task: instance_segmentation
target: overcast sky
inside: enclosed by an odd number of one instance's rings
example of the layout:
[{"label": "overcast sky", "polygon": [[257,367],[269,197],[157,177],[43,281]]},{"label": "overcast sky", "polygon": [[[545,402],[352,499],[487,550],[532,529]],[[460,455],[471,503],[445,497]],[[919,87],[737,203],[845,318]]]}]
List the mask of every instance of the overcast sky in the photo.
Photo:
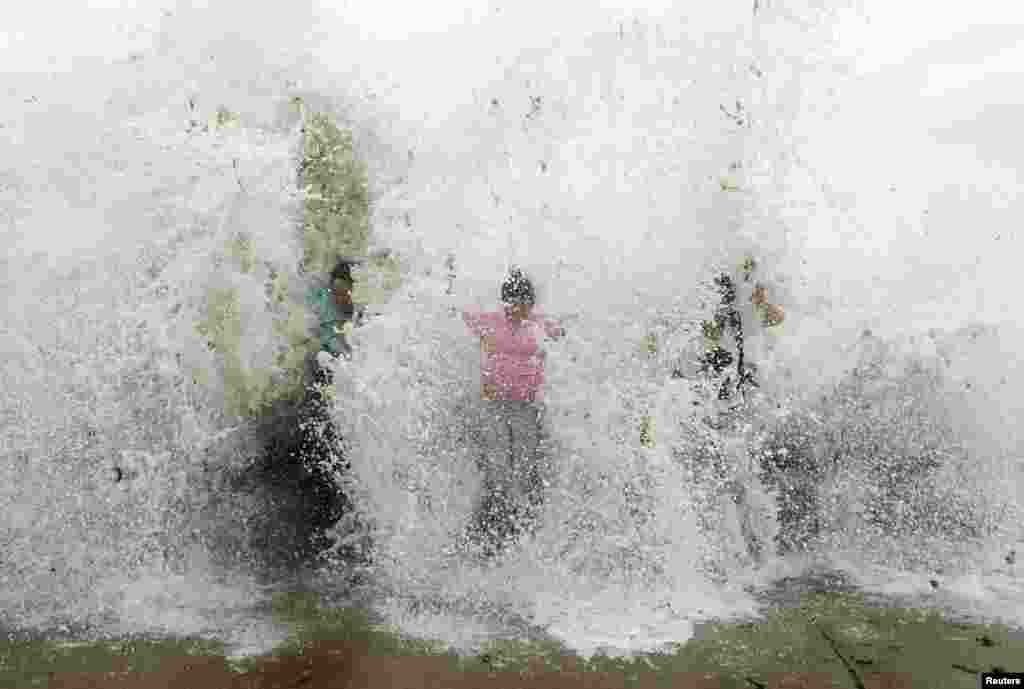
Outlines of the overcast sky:
[{"label": "overcast sky", "polygon": [[[862,194],[881,170],[902,193],[892,201],[865,196],[857,200],[866,241],[877,231],[879,246],[886,246],[885,217],[919,215],[928,202],[928,192],[952,180],[985,186],[990,175],[1019,176],[1024,142],[1016,133],[1024,114],[1024,100],[1018,87],[1024,62],[1024,5],[997,0],[939,3],[860,0],[861,12],[847,11],[838,29],[839,53],[855,57],[855,77],[843,85],[842,110],[830,122],[807,122],[801,132],[818,167],[825,170],[839,188]],[[210,2],[211,26],[239,25],[239,34],[263,49],[276,49],[306,33],[327,71],[342,76],[350,66],[410,121],[441,120],[480,87],[501,74],[495,57],[511,57],[531,44],[548,44],[552,35],[604,30],[635,10],[654,18],[672,4],[669,0],[630,2],[626,0],[521,0],[505,3],[498,0],[414,2],[406,0],[298,0],[286,6],[260,6],[243,18],[232,2]],[[77,57],[93,55],[122,60],[131,49],[146,49],[171,0],[45,0],[19,4],[0,26],[0,47],[9,57],[3,70],[74,72]],[[473,26],[497,14],[502,19],[477,32]],[[952,244],[939,257],[966,255]],[[201,0],[189,0],[181,5],[202,6]],[[894,276],[903,266],[893,265]]]},{"label": "overcast sky", "polygon": [[[845,52],[858,54],[858,71],[865,75],[884,71],[891,80],[906,72],[905,77],[920,82],[922,69],[926,70],[923,94],[932,96],[967,87],[990,75],[1019,74],[1024,66],[1024,4],[992,0],[941,3],[915,1],[860,0],[866,22],[850,11],[839,32]],[[0,47],[9,57],[3,70],[47,70],[73,67],[72,56],[99,55],[122,56],[126,47],[147,41],[147,30],[158,23],[163,8],[174,5],[168,0],[45,0],[18,4],[16,10],[6,12],[0,31]],[[503,3],[498,0],[438,0],[427,3],[404,0],[318,0],[314,4],[324,15],[354,25],[365,40],[386,45],[407,61],[413,48],[403,49],[402,40],[438,38],[455,27],[470,27],[486,15],[502,12],[537,16],[536,34],[586,29],[588,21],[637,9],[654,16],[672,4],[669,0],[589,0],[585,4],[540,2],[531,0]],[[445,55],[416,55],[433,61]],[[204,4],[199,0],[187,4],[197,6]]]},{"label": "overcast sky", "polygon": [[[959,36],[957,43],[977,48],[970,57],[978,68],[970,70],[976,75],[992,70],[1020,69],[1021,63],[1020,44],[1024,29],[1024,5],[1000,0],[937,3],[920,0],[893,3],[886,0],[860,0],[864,15],[871,17],[870,23],[851,21],[842,28],[849,44],[865,46],[861,66],[866,72],[895,64],[930,44]],[[114,37],[130,42],[133,28],[157,20],[161,8],[175,4],[167,0],[47,0],[18,4],[16,10],[6,12],[0,32],[0,48],[17,48],[18,56],[45,65],[53,51],[82,54],[119,50]],[[398,41],[415,34],[442,33],[454,26],[472,24],[488,13],[527,6],[544,16],[544,26],[550,28],[571,20],[571,14],[560,11],[558,3],[523,0],[512,4],[493,0],[438,0],[427,3],[404,0],[320,0],[319,5],[327,13],[341,16],[358,25],[365,36],[384,41]],[[654,15],[672,4],[670,0],[590,0],[587,7],[614,12],[639,8]],[[1006,39],[990,43],[987,28],[1003,27]],[[188,4],[202,6],[201,0]],[[1015,32],[1017,40],[1008,38]]]}]

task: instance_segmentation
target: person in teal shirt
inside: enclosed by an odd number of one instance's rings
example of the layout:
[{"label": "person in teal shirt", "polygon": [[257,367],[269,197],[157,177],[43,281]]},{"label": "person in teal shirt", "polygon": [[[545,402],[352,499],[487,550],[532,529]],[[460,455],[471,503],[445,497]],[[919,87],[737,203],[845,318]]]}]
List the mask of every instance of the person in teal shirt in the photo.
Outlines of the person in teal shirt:
[{"label": "person in teal shirt", "polygon": [[342,258],[331,273],[329,286],[316,290],[320,349],[338,357],[351,358],[351,348],[345,337],[344,331],[346,324],[350,323],[354,326],[362,325],[365,319],[365,305],[356,304],[351,300],[354,282],[351,272],[351,267],[358,264],[359,260]]},{"label": "person in teal shirt", "polygon": [[[356,507],[355,499],[339,483],[337,477],[348,475],[353,469],[341,446],[342,435],[335,421],[331,403],[322,386],[333,383],[333,371],[316,360],[318,352],[310,351],[306,358],[304,397],[288,419],[287,427],[268,452],[273,469],[278,475],[296,480],[302,507],[306,511],[302,539],[294,552],[317,560],[338,544],[332,531],[341,519],[347,515],[354,520],[348,535],[361,534],[351,543],[336,548],[337,555],[350,564],[364,562],[370,547],[367,532],[354,514]],[[352,302],[353,279],[350,267],[359,263],[359,259],[341,258],[331,273],[327,286],[311,288],[307,294],[308,306],[317,312],[319,349],[338,357],[350,358],[352,351],[342,329],[348,323],[361,324],[365,308]]]}]

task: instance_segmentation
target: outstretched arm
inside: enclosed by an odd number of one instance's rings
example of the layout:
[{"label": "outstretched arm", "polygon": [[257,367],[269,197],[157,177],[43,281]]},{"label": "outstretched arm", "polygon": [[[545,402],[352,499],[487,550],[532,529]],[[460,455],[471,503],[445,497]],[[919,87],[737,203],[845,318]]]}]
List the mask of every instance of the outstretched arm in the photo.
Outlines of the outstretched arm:
[{"label": "outstretched arm", "polygon": [[543,327],[547,336],[550,338],[555,339],[565,336],[566,332],[565,328],[561,324],[561,319],[554,319],[544,316],[540,316],[538,319],[540,323]]}]

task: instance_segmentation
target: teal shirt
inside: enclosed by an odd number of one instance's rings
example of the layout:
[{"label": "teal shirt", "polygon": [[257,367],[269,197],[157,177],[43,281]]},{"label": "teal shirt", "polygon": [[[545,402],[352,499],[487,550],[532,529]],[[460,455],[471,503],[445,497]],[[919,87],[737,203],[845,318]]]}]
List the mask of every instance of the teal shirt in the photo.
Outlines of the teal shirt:
[{"label": "teal shirt", "polygon": [[315,291],[313,297],[318,315],[318,322],[320,349],[336,356],[343,354],[350,355],[351,348],[342,334],[337,331],[347,322],[353,321],[355,325],[361,325],[365,314],[365,305],[355,304],[347,311],[336,304],[330,290],[326,288],[321,288]]}]

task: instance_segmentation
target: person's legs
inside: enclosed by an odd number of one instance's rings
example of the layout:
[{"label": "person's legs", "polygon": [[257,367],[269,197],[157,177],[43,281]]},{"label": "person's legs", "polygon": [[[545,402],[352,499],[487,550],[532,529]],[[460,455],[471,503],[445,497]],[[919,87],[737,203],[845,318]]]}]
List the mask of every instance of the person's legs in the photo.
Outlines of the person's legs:
[{"label": "person's legs", "polygon": [[305,371],[304,384],[308,390],[311,386],[318,385],[330,385],[333,381],[333,377],[332,372],[321,365],[318,359],[318,353],[312,353],[306,356],[305,363]]},{"label": "person's legs", "polygon": [[762,546],[753,525],[753,512],[746,487],[738,480],[732,480],[727,484],[726,489],[736,507],[740,531],[750,557],[759,563],[762,555]]},{"label": "person's legs", "polygon": [[479,465],[485,480],[493,486],[507,491],[511,486],[512,475],[510,470],[511,442],[507,410],[502,401],[483,402],[478,431],[481,445],[478,457]]},{"label": "person's legs", "polygon": [[481,445],[478,457],[479,467],[483,476],[483,488],[477,513],[475,528],[490,546],[496,546],[509,535],[509,525],[514,485],[511,462],[511,440],[506,403],[499,401],[483,401],[478,430]]},{"label": "person's legs", "polygon": [[541,436],[541,410],[534,402],[515,402],[509,414],[509,423],[512,441],[511,458],[515,489],[514,500],[519,512],[528,526],[532,526],[537,516],[542,498],[543,479],[541,470],[539,453]]}]

